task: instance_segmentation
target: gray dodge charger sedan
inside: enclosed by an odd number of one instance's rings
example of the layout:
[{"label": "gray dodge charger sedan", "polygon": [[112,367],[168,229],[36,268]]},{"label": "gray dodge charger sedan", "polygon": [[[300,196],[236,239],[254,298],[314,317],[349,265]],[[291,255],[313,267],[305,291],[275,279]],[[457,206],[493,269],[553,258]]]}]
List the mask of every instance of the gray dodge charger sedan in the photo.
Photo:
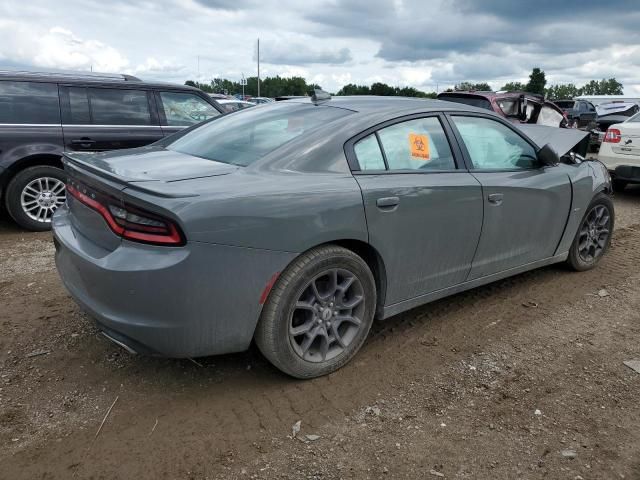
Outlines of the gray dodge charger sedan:
[{"label": "gray dodge charger sedan", "polygon": [[387,97],[318,97],[280,102],[228,114],[147,147],[108,153],[68,153],[64,159],[68,192],[66,204],[57,210],[53,222],[57,266],[66,288],[111,340],[133,352],[178,357],[195,357],[246,350],[253,339],[266,358],[284,372],[300,379],[330,373],[348,362],[362,346],[374,319],[383,319],[442,297],[555,262],[566,262],[577,271],[594,267],[608,249],[614,220],[608,172],[599,162],[585,161],[571,152],[585,133],[542,126],[518,127],[485,110],[449,102]]}]

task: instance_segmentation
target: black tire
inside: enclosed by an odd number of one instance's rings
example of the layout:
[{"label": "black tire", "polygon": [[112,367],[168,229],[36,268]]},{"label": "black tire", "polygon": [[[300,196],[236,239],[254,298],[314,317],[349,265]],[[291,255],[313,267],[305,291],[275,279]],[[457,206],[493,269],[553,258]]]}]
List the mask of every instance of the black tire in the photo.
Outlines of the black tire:
[{"label": "black tire", "polygon": [[[282,272],[270,293],[261,315],[254,337],[259,350],[272,364],[285,373],[297,378],[304,379],[326,375],[340,368],[354,356],[364,343],[373,321],[376,305],[376,295],[375,280],[369,267],[363,259],[351,251],[335,245],[327,245],[310,250],[296,259]],[[318,305],[318,309],[300,309],[297,305],[311,305],[300,301],[306,293],[318,292],[320,288],[315,282],[332,278],[323,274],[332,271],[341,272],[345,275],[350,274],[356,278],[350,285],[358,285],[358,295],[352,296],[351,288],[334,290],[334,301],[338,298],[337,291],[341,292],[340,305],[347,305],[349,299],[364,297],[350,313],[355,319],[357,307],[360,324],[355,325],[348,344],[344,341],[346,336],[340,339],[347,346],[333,344],[332,358],[325,352],[316,354],[317,361],[302,357],[316,355],[311,348],[319,338],[318,348],[322,350],[323,338],[331,338],[318,334],[310,335],[325,328],[325,334],[334,335],[332,328],[339,329],[345,323],[349,329],[350,322],[340,322],[341,313],[334,312],[336,320],[331,315],[333,309],[340,309],[339,303]],[[309,315],[309,322],[305,321],[303,327],[308,323],[314,327],[294,339],[292,331],[301,327],[294,324],[301,313]],[[307,337],[311,343],[301,355],[302,347],[297,342],[301,336],[303,345]],[[342,281],[337,272],[333,284],[342,287],[347,284],[347,280]],[[324,313],[330,314],[328,320],[336,323],[323,328]]]},{"label": "black tire", "polygon": [[617,193],[621,193],[624,191],[628,184],[628,182],[622,180],[618,180],[614,179],[613,181],[612,179],[612,185],[613,191]]},{"label": "black tire", "polygon": [[[62,169],[50,166],[35,166],[23,170],[19,172],[12,178],[7,187],[5,195],[5,203],[7,211],[16,223],[23,228],[32,231],[45,231],[51,229],[51,222],[50,215],[53,211],[43,212],[43,217],[47,217],[40,221],[31,217],[22,205],[22,197],[24,189],[32,182],[41,179],[53,179],[64,184],[66,178]],[[64,188],[60,195],[55,196],[56,200],[55,203],[64,202]],[[49,181],[53,184],[53,180]]]},{"label": "black tire", "polygon": [[[608,195],[601,193],[596,195],[588,207],[580,223],[573,242],[570,248],[569,255],[567,262],[570,267],[577,271],[585,271],[594,268],[599,262],[609,248],[614,227],[615,215],[613,203]],[[601,244],[598,250],[594,249],[594,253],[591,256],[587,254],[581,253],[581,246],[585,244],[585,241],[590,241],[592,232],[585,234],[585,230],[591,230],[588,226],[589,220],[595,218],[591,216],[599,210],[601,211],[602,206],[608,217],[607,221],[602,221],[601,232],[607,231],[606,238],[596,231]]]}]

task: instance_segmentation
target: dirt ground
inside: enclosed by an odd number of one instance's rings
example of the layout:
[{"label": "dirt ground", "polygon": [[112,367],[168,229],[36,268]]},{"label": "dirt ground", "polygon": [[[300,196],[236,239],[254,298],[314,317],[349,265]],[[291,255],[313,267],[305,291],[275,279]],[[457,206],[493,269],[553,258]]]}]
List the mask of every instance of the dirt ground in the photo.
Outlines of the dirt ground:
[{"label": "dirt ground", "polygon": [[[0,476],[4,479],[270,479],[407,478],[532,479],[640,479],[640,375],[622,363],[640,356],[640,187],[616,196],[617,222],[612,248],[597,270],[575,274],[559,265],[541,269],[427,305],[378,324],[355,361],[330,376],[306,382],[292,380],[272,368],[255,349],[242,354],[198,359],[198,363],[131,356],[102,338],[64,290],[55,272],[50,234],[23,233],[7,221],[0,221]],[[293,426],[299,421],[301,430],[294,437]],[[113,406],[97,436],[102,421]]]}]

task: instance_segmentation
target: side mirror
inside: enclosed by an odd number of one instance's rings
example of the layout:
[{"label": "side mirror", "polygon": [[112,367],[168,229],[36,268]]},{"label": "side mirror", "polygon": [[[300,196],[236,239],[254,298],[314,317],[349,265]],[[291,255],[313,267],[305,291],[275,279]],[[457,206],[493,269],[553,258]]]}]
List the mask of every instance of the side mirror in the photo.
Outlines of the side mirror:
[{"label": "side mirror", "polygon": [[551,144],[546,144],[538,151],[537,156],[538,160],[545,166],[554,166],[560,164],[560,159],[557,153],[550,145]]}]

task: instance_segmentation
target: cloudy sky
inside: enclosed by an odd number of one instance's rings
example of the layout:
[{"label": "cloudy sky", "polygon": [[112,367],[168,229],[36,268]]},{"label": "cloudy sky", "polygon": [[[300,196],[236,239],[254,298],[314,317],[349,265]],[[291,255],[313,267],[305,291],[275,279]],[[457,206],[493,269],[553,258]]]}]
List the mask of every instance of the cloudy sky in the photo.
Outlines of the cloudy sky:
[{"label": "cloudy sky", "polygon": [[591,78],[615,77],[625,85],[625,94],[640,96],[640,0],[629,0],[375,0],[153,0],[2,0],[0,7],[0,67],[87,70],[131,73],[147,79],[181,82],[191,78],[206,81],[218,76],[234,79],[255,74],[255,39],[261,38],[261,75],[300,75],[334,92],[347,83],[369,84],[378,81],[401,86],[412,86],[426,91],[441,90],[461,81],[487,81],[496,89],[509,80],[526,81],[531,68],[537,65],[547,72],[548,83],[583,83]]}]

